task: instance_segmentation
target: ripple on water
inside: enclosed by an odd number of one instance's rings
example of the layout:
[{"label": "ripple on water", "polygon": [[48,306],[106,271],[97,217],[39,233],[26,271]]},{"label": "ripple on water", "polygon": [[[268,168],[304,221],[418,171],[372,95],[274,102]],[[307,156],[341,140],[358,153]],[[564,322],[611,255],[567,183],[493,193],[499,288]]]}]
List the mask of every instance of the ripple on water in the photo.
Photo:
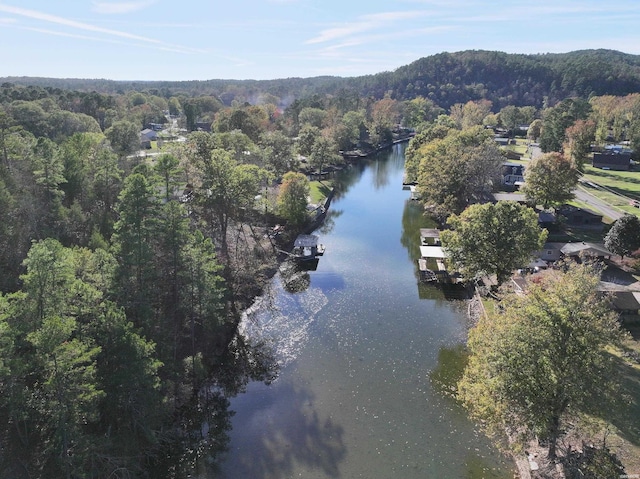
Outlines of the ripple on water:
[{"label": "ripple on water", "polygon": [[[318,314],[329,301],[321,288],[309,288],[305,291],[292,295],[278,294],[278,291],[267,291],[264,296],[260,298],[244,314],[239,328],[241,333],[249,337],[266,342],[272,346],[280,366],[284,367],[296,359],[308,341],[309,337],[309,329],[316,319]],[[279,281],[274,287],[279,291],[282,287]]]}]

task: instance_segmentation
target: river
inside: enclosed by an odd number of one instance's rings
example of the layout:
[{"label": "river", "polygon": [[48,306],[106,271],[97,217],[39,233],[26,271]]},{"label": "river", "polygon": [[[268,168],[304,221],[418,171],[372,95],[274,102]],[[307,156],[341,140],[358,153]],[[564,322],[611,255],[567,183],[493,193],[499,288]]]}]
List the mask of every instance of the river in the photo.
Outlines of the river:
[{"label": "river", "polygon": [[450,388],[462,367],[462,346],[468,330],[465,302],[446,300],[441,290],[418,284],[415,265],[419,252],[419,228],[429,226],[418,205],[409,200],[409,192],[401,190],[405,144],[341,173],[339,193],[333,201],[327,223],[318,233],[326,250],[315,271],[291,273],[285,269],[273,279],[264,295],[245,316],[240,328],[246,337],[265,344],[274,352],[280,367],[278,378],[269,384],[251,381],[246,391],[231,400],[233,416],[229,447],[215,476],[227,479],[334,478],[513,478],[512,465],[490,445],[450,395]]}]

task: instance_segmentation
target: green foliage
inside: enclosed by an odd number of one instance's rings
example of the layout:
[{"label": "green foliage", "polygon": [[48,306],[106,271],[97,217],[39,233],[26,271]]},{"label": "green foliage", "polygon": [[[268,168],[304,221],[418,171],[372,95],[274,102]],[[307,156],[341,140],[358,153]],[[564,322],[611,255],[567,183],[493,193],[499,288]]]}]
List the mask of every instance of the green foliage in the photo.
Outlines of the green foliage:
[{"label": "green foliage", "polygon": [[[334,139],[337,143],[337,147],[342,150],[348,150],[359,143],[365,136],[366,132],[366,116],[364,111],[348,111],[343,116],[334,130]],[[306,149],[307,153],[301,153],[308,157],[310,151]],[[303,131],[301,130],[299,137],[302,138]]]},{"label": "green foliage", "polygon": [[411,139],[405,153],[405,173],[407,182],[415,182],[418,178],[418,171],[421,159],[420,148],[437,139],[444,139],[454,127],[440,124],[434,122],[425,125],[419,133]]},{"label": "green foliage", "polygon": [[546,208],[562,205],[574,197],[573,191],[577,185],[580,173],[575,163],[570,159],[558,153],[552,152],[537,157],[530,161],[525,171],[525,184],[521,189],[529,201],[537,205],[541,205]]},{"label": "green foliage", "polygon": [[640,248],[640,219],[634,215],[626,214],[616,220],[604,238],[604,244],[607,249],[613,253],[623,257],[632,253]]},{"label": "green foliage", "polygon": [[324,127],[325,119],[326,121],[327,113],[323,109],[310,107],[304,107],[300,112],[298,118],[301,126],[308,125],[313,126],[320,129]]},{"label": "green foliage", "polygon": [[403,108],[403,114],[404,124],[409,127],[420,130],[422,125],[431,123],[436,119],[439,114],[444,114],[444,110],[436,105],[432,100],[419,96],[418,97],[405,101]]},{"label": "green foliage", "polygon": [[311,166],[319,172],[322,173],[324,165],[337,164],[342,162],[342,158],[337,154],[335,152],[337,148],[334,142],[329,138],[321,136],[315,140],[309,159]]},{"label": "green foliage", "polygon": [[180,173],[179,164],[179,160],[174,155],[168,154],[162,154],[157,159],[154,169],[161,179],[164,189],[165,197],[165,201],[168,201],[173,194],[178,184],[178,174]]},{"label": "green foliage", "polygon": [[291,140],[281,132],[276,131],[263,134],[260,139],[260,144],[264,151],[264,155],[266,162],[268,168],[274,173],[276,177],[280,177],[285,173],[295,168],[296,162],[293,157],[293,145]]},{"label": "green foliage", "polygon": [[460,398],[476,418],[482,420],[489,433],[502,438],[507,432],[517,446],[533,435],[549,442],[549,457],[555,459],[556,445],[564,423],[570,415],[593,409],[595,405],[602,408],[614,397],[616,375],[612,373],[612,357],[606,348],[619,342],[623,336],[616,318],[606,299],[597,292],[599,275],[592,265],[568,265],[564,271],[551,270],[538,282],[530,283],[526,295],[510,295],[501,302],[501,311],[481,321],[469,334],[470,359],[463,377],[458,386]]},{"label": "green foliage", "polygon": [[315,126],[309,125],[304,125],[300,130],[298,137],[297,146],[297,150],[299,154],[308,157],[311,155],[314,145],[316,141],[321,135],[321,130]]},{"label": "green foliage", "polygon": [[[479,126],[462,131],[450,130],[444,138],[431,141],[411,152],[411,165],[415,164],[416,158],[420,159],[418,170],[418,186],[424,205],[434,214],[444,218],[453,213],[459,213],[476,198],[488,192],[499,176],[502,162],[502,155],[486,130]],[[421,136],[419,141],[423,141],[426,136]],[[438,129],[431,132],[443,131]]]},{"label": "green foliage", "polygon": [[134,123],[130,121],[118,121],[105,131],[105,135],[109,141],[114,152],[120,157],[126,156],[140,149],[140,128]]},{"label": "green foliage", "polygon": [[534,120],[535,111],[536,111],[535,107],[528,106],[524,107],[519,107],[512,105],[507,105],[500,110],[499,114],[500,124],[509,131],[511,136],[515,136],[516,129],[521,125],[530,125]]},{"label": "green foliage", "polygon": [[546,153],[549,152],[560,152],[565,141],[566,137],[566,130],[574,124],[578,120],[586,120],[591,110],[591,106],[586,100],[578,98],[568,98],[559,103],[558,105],[543,112],[543,124],[539,141],[541,150]]},{"label": "green foliage", "polygon": [[299,173],[289,172],[284,175],[277,200],[279,214],[294,226],[300,226],[306,222],[308,218],[306,208],[308,203],[309,189],[309,183],[307,177]]},{"label": "green foliage", "polygon": [[441,232],[442,244],[450,259],[469,278],[495,274],[499,285],[504,283],[516,268],[526,266],[531,260],[533,252],[542,248],[547,235],[546,230],[540,230],[537,221],[537,214],[530,208],[514,202],[501,201],[495,204],[473,204],[459,215],[452,215],[447,222],[451,229]]},{"label": "green foliage", "polygon": [[229,153],[223,150],[214,149],[211,153],[210,158],[197,164],[202,183],[196,194],[196,198],[199,205],[203,209],[205,216],[211,223],[215,223],[219,236],[223,258],[228,258],[227,228],[231,219],[241,219],[247,210],[253,208],[255,197],[259,194],[261,185],[270,177],[266,171],[254,165],[239,164],[232,159]]}]

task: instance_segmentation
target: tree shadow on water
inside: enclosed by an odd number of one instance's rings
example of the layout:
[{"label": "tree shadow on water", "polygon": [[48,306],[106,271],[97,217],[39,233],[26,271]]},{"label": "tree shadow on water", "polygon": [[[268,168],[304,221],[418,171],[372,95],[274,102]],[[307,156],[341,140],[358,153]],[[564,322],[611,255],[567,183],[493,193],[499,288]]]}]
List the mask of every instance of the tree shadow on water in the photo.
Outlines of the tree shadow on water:
[{"label": "tree shadow on water", "polygon": [[272,479],[290,477],[299,469],[313,469],[321,473],[326,477],[340,477],[339,466],[346,456],[346,448],[343,441],[344,430],[329,417],[322,417],[314,406],[314,395],[308,390],[289,384],[277,383],[275,391],[270,391],[266,397],[261,397],[259,407],[243,413],[244,417],[236,417],[234,428],[237,432],[237,441],[232,440],[231,448],[235,450],[228,456],[222,477],[229,478],[241,478]]}]

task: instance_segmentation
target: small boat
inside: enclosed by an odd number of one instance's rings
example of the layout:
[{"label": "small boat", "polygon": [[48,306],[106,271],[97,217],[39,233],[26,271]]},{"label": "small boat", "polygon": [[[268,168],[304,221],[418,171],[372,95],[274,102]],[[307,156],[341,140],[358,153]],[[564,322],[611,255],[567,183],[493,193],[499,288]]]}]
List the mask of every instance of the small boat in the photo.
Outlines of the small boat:
[{"label": "small boat", "polygon": [[319,239],[317,235],[299,235],[294,242],[294,247],[292,253],[291,253],[294,258],[299,261],[310,261],[316,259],[324,254],[325,250],[325,246],[318,243]]}]

